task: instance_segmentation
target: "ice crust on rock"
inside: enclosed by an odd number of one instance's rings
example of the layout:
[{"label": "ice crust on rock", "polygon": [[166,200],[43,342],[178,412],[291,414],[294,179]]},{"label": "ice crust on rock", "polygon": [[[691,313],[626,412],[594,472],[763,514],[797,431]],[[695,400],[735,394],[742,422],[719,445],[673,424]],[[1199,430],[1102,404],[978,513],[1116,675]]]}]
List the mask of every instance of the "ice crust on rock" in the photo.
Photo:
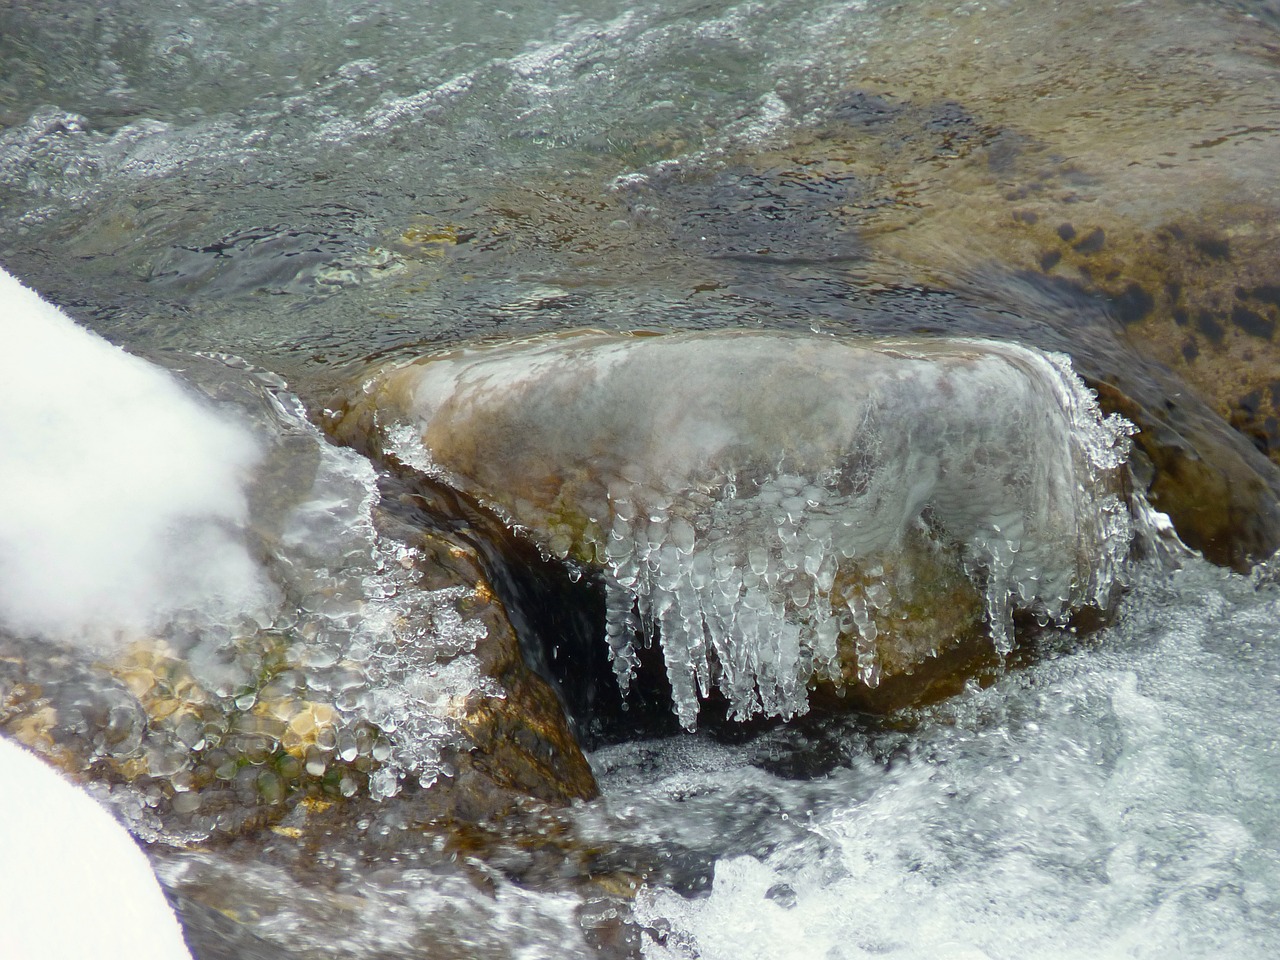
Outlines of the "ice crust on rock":
[{"label": "ice crust on rock", "polygon": [[[373,797],[393,796],[407,778],[429,786],[439,777],[441,750],[458,739],[457,725],[463,701],[475,692],[500,693],[494,681],[483,676],[473,650],[487,633],[483,623],[461,616],[458,605],[469,591],[461,586],[438,590],[418,588],[417,550],[380,534],[373,518],[379,498],[376,470],[368,460],[353,451],[326,443],[293,395],[283,391],[271,395],[275,402],[267,431],[277,437],[267,456],[289,470],[290,434],[315,465],[295,478],[294,505],[280,514],[275,554],[268,563],[269,573],[289,602],[277,626],[296,640],[288,657],[299,665],[299,689],[275,689],[288,705],[304,698],[335,706],[331,735],[317,737],[318,763],[377,761],[368,783]],[[240,677],[241,685],[252,683],[252,677]]]},{"label": "ice crust on rock", "polygon": [[[249,487],[254,499],[251,527],[263,542],[264,572],[281,601],[266,629],[221,633],[204,628],[192,631],[187,645],[170,640],[174,654],[190,665],[196,680],[219,697],[221,707],[232,714],[221,744],[227,754],[254,753],[253,738],[265,738],[269,753],[280,748],[298,757],[311,777],[336,779],[344,796],[365,788],[375,798],[393,797],[409,779],[430,786],[442,773],[441,751],[460,741],[459,722],[463,701],[475,694],[501,694],[495,681],[483,675],[474,648],[487,635],[484,624],[459,613],[468,588],[420,589],[417,549],[380,533],[374,518],[380,495],[375,467],[355,451],[329,444],[309,420],[301,402],[273,375],[257,371],[237,404],[264,449],[261,473]],[[178,776],[199,767],[201,755],[175,742],[167,746],[179,760]],[[243,793],[246,804],[263,802],[261,784],[254,780]],[[263,639],[277,638],[284,650],[264,654]],[[156,741],[176,733],[160,727],[148,735]],[[273,776],[269,767],[250,767],[255,776]],[[267,669],[273,656],[282,662]]]},{"label": "ice crust on rock", "polygon": [[234,795],[240,812],[278,803],[307,776],[344,795],[392,796],[409,780],[432,784],[443,771],[441,752],[463,740],[459,716],[469,696],[502,694],[474,655],[487,627],[460,612],[469,588],[421,589],[418,551],[377,529],[378,477],[367,458],[326,442],[282,379],[228,355],[187,356],[183,380],[102,340],[0,270],[0,329],[15,349],[0,353],[0,396],[8,413],[0,425],[0,724],[22,727],[27,744],[108,775],[104,796],[140,836],[188,840],[234,825],[226,800]]},{"label": "ice crust on rock", "polygon": [[645,336],[592,332],[461,350],[390,370],[365,386],[396,446],[529,531],[549,554],[601,570],[607,589],[607,635],[624,689],[636,666],[636,645],[660,636],[678,715],[686,727],[694,724],[699,698],[718,686],[738,716],[801,712],[812,680],[839,678],[838,644],[842,635],[856,646],[858,679],[874,687],[880,680],[876,617],[904,615],[912,577],[885,573],[920,550],[954,563],[982,594],[990,636],[1001,653],[1011,649],[1015,608],[1060,623],[1085,604],[1106,607],[1124,566],[1134,531],[1123,488],[1130,424],[1103,416],[1065,357],[1004,343],[971,340],[851,341],[797,334],[723,331]]},{"label": "ice crust on rock", "polygon": [[460,612],[469,588],[422,589],[417,548],[380,533],[375,520],[379,492],[376,471],[365,457],[326,442],[282,380],[227,356],[214,357],[225,409],[257,443],[259,467],[246,481],[246,526],[271,606],[265,611],[255,606],[223,618],[221,605],[190,604],[156,625],[156,633],[122,636],[109,657],[82,650],[76,634],[9,635],[0,629],[0,721],[17,723],[29,744],[94,770],[94,788],[142,838],[186,842],[234,829],[262,806],[278,805],[301,786],[320,784],[341,796],[393,797],[407,781],[430,784],[448,772],[442,753],[466,740],[459,723],[469,697],[502,694],[497,682],[484,675],[475,651],[487,627]]}]

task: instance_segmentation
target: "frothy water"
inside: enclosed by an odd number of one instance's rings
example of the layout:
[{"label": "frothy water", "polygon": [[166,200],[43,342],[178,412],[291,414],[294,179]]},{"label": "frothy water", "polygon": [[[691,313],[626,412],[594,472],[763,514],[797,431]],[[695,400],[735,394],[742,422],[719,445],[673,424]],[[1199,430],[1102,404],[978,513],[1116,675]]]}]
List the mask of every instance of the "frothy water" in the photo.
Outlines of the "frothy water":
[{"label": "frothy water", "polygon": [[[540,956],[681,958],[952,957],[979,960],[1072,957],[1269,958],[1280,948],[1280,757],[1274,743],[1280,658],[1270,641],[1280,609],[1280,589],[1191,560],[1177,573],[1153,569],[1122,603],[1118,622],[1086,644],[1066,635],[1047,637],[1033,665],[887,726],[836,722],[785,728],[727,745],[705,731],[604,749],[591,756],[605,796],[552,817],[481,860],[417,833],[402,811],[360,817],[326,857],[329,878],[312,886],[280,862],[247,866],[212,852],[162,858],[160,876],[181,892],[218,888],[214,903],[255,919],[249,926],[267,939],[325,956],[398,957],[420,949],[472,957]],[[575,851],[611,851],[587,867],[570,854],[545,868],[559,878],[528,882],[534,851],[555,837]],[[586,895],[556,888],[578,871],[615,872],[638,887],[634,901],[615,886]]]},{"label": "frothy water", "polygon": [[[850,766],[832,771],[818,787],[775,780],[765,786],[776,822],[745,851],[717,861],[709,895],[692,899],[656,885],[640,894],[635,913],[646,929],[644,955],[653,958],[854,957],[1267,957],[1280,947],[1280,843],[1275,827],[1280,760],[1273,741],[1280,663],[1271,640],[1280,594],[1193,562],[1166,583],[1149,582],[1125,603],[1121,621],[1086,649],[1066,652],[925,714],[914,735],[869,751],[849,744]],[[791,746],[784,741],[723,752],[718,769],[692,774],[674,749],[656,748],[658,797],[635,816],[660,825],[694,797],[727,804],[744,788],[739,763],[772,761]],[[637,750],[627,747],[609,760],[623,773]],[[604,786],[613,799],[627,790],[621,787]]]},{"label": "frothy water", "polygon": [[[602,799],[450,831],[422,813],[423,785],[450,778],[445,752],[467,744],[456,711],[468,695],[502,696],[476,665],[483,632],[464,589],[422,589],[421,554],[378,527],[379,473],[365,458],[326,443],[309,421],[357,366],[483,340],[589,327],[961,334],[1061,348],[1140,404],[1180,410],[1154,427],[1195,440],[1179,375],[1200,370],[1200,387],[1248,358],[1268,399],[1273,185],[1276,4],[1270,0],[1157,0],[1076,4],[603,0],[477,5],[373,0],[0,3],[0,262],[134,357],[126,356],[0,279],[0,725],[70,768],[93,774],[89,790],[141,836],[165,886],[261,940],[259,952],[364,960],[434,957],[1225,957],[1260,960],[1280,955],[1277,586],[1185,560],[1177,573],[1148,558],[1129,567],[1117,622],[1086,640],[1049,629],[993,685],[878,722],[795,717],[784,726],[710,729],[594,753]],[[843,535],[832,517],[870,493],[827,487],[822,471],[769,462],[677,505],[651,493],[600,494],[613,522],[590,535],[545,529],[546,551],[609,570],[613,620],[675,637],[685,719],[701,683],[725,681],[741,708],[793,712],[824,648],[818,606],[863,640],[882,610],[821,600]],[[1042,549],[1054,588],[1031,586],[1020,564],[1041,542],[1001,526],[962,535],[991,624],[1004,621],[1001,598],[1056,619],[1070,558]],[[750,619],[768,627],[767,658],[701,674],[693,624],[715,622],[722,637]],[[1121,446],[1051,356],[1032,363],[1094,434],[1101,462]],[[276,823],[291,789],[333,800],[323,831],[307,834],[309,807]],[[1129,348],[1167,318],[1169,371]],[[1044,390],[1004,371],[991,380],[1037,404]],[[1101,539],[1100,569],[1127,553],[1128,532]],[[1186,252],[1187,275],[1146,271],[1169,250]],[[883,482],[912,531],[909,483]],[[1075,282],[1104,289],[1117,270],[1116,297],[1085,304]],[[713,528],[753,538],[717,555]],[[1115,576],[1071,586],[1070,606]],[[892,446],[902,426],[888,410],[881,437]],[[624,677],[628,631],[613,631]]]}]

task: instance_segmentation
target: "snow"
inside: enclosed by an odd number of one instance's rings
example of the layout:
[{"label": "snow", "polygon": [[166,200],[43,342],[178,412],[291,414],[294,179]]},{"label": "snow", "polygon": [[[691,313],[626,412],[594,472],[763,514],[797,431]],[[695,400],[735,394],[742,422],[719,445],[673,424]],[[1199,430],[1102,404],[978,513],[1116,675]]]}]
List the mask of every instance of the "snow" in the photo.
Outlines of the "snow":
[{"label": "snow", "polygon": [[248,514],[242,482],[260,454],[249,432],[212,411],[167,372],[106,342],[0,270],[0,479],[0,627],[20,633],[104,643],[122,634],[153,630],[180,611],[198,607],[209,613],[248,611],[262,602],[262,584],[240,534]]},{"label": "snow", "polygon": [[0,737],[0,847],[4,857],[0,877],[0,955],[10,960],[175,960],[190,957],[177,922],[142,851],[106,810],[36,757],[10,741]]}]

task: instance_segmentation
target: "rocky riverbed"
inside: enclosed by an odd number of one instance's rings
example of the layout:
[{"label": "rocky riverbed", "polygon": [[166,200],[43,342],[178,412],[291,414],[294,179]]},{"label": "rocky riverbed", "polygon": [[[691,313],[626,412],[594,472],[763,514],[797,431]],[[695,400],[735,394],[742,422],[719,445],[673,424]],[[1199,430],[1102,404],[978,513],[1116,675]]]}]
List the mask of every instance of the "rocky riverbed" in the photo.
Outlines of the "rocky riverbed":
[{"label": "rocky riverbed", "polygon": [[[170,5],[9,4],[0,23],[0,264],[88,328],[140,357],[131,382],[102,342],[71,338],[48,355],[6,288],[0,375],[7,451],[0,562],[33,575],[5,593],[0,638],[0,728],[75,776],[145,842],[201,956],[742,956],[771,948],[773,931],[838,955],[1064,956],[1070,950],[1261,957],[1274,953],[1273,590],[1269,559],[1280,545],[1275,154],[1280,43],[1273,4],[1212,2],[1068,3],[549,4],[498,10],[367,2]],[[862,470],[845,427],[828,462],[756,467],[767,443],[833,434],[822,404],[857,409],[845,370],[792,410],[808,370],[859,344],[895,342],[927,358],[958,338],[1014,357],[1069,357],[1065,409],[1108,433],[1115,457],[1082,482],[1115,522],[1096,535],[1039,494],[1023,499],[1024,522],[1068,531],[1022,567],[956,524],[993,492],[987,481],[954,496],[908,461],[920,438],[976,470],[1049,463],[1054,416],[1033,417],[1039,387],[960,405],[923,386],[890,393],[867,464],[898,463],[893,476]],[[707,354],[659,362],[624,391],[520,397],[512,386],[536,363],[527,346],[586,327],[605,343],[692,343]],[[437,436],[369,373],[460,354],[507,357],[487,387],[496,419]],[[858,477],[905,498],[891,556],[823,567],[841,543],[808,536],[866,496]],[[747,455],[672,481],[662,429],[687,439],[697,411],[724,397]],[[723,612],[688,575],[725,532]],[[733,660],[742,609],[768,624],[769,659]],[[725,504],[773,495],[786,520],[767,530]],[[944,931],[920,925],[893,890],[949,919]],[[634,504],[608,486],[656,481],[657,494]],[[975,423],[1009,441],[964,444]],[[607,448],[575,446],[585,423]]]}]

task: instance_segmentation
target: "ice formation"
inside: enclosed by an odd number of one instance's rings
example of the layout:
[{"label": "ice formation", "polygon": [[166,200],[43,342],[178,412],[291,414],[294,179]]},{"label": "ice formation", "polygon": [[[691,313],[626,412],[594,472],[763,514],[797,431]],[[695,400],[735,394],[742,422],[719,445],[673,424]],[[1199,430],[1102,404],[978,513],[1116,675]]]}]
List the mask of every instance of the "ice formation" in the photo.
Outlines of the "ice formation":
[{"label": "ice formation", "polygon": [[380,799],[396,795],[406,779],[430,785],[442,774],[441,751],[459,740],[460,705],[470,695],[500,692],[472,654],[486,627],[458,612],[468,588],[421,589],[417,549],[380,534],[373,519],[379,496],[376,471],[365,457],[326,442],[280,379],[261,371],[251,374],[237,410],[257,435],[263,452],[261,472],[248,486],[254,502],[250,525],[264,545],[262,574],[280,600],[265,628],[253,623],[201,624],[166,636],[166,657],[148,653],[119,671],[146,712],[168,712],[165,700],[179,699],[179,710],[146,725],[140,746],[152,777],[172,785],[171,811],[189,816],[185,823],[135,806],[125,813],[139,833],[198,837],[222,826],[214,799],[220,791],[234,791],[245,810],[279,802],[303,780],[324,783],[344,797],[361,792]]},{"label": "ice formation", "polygon": [[127,832],[96,802],[41,761],[5,738],[0,736],[0,850],[4,850],[4,868],[0,870],[0,955],[13,958],[43,957],[52,960],[92,957],[102,960],[189,960],[190,956],[175,917],[144,856]]},{"label": "ice formation", "polygon": [[[421,588],[417,548],[381,534],[373,520],[379,492],[374,466],[353,451],[327,444],[280,379],[229,357],[207,358],[209,376],[220,377],[227,414],[256,439],[261,460],[245,487],[258,576],[273,601],[267,610],[221,618],[207,616],[207,607],[179,611],[153,636],[136,637],[107,657],[66,644],[67,636],[0,636],[0,727],[20,730],[23,741],[110,784],[110,802],[139,836],[184,842],[235,829],[263,807],[278,806],[300,789],[321,788],[330,795],[393,797],[407,779],[428,784],[447,771],[441,752],[461,740],[460,714],[467,697],[502,693],[482,672],[474,648],[486,635],[485,625],[460,613],[470,590],[464,584],[438,590]],[[198,370],[200,358],[191,358],[188,372]]]},{"label": "ice formation", "polygon": [[[231,356],[186,357],[187,382],[100,339],[0,270],[0,331],[15,348],[0,355],[0,674],[0,724],[37,748],[113,784],[111,800],[136,832],[145,837],[199,839],[310,783],[340,795],[394,796],[405,779],[430,784],[441,774],[443,748],[458,741],[460,707],[469,696],[501,693],[472,654],[487,628],[459,612],[469,587],[421,590],[416,548],[380,534],[373,519],[379,495],[376,472],[366,458],[325,442],[283,380]],[[216,384],[217,406],[201,396],[202,382]]]},{"label": "ice formation", "polygon": [[720,331],[653,336],[588,332],[457,350],[384,371],[364,387],[388,442],[403,456],[492,506],[556,557],[601,571],[607,590],[607,636],[624,690],[637,664],[636,643],[660,636],[679,718],[690,727],[703,697],[718,685],[739,717],[759,712],[786,716],[805,709],[811,681],[841,678],[840,645],[854,647],[857,679],[874,687],[881,678],[880,624],[910,614],[914,581],[928,564],[950,565],[980,592],[989,634],[1001,653],[1011,649],[1014,609],[1060,623],[1083,605],[1107,606],[1129,550],[1133,527],[1123,488],[1130,425],[1116,417],[1105,418],[1065,357],[1010,344],[972,340],[852,341],[798,334]]}]

